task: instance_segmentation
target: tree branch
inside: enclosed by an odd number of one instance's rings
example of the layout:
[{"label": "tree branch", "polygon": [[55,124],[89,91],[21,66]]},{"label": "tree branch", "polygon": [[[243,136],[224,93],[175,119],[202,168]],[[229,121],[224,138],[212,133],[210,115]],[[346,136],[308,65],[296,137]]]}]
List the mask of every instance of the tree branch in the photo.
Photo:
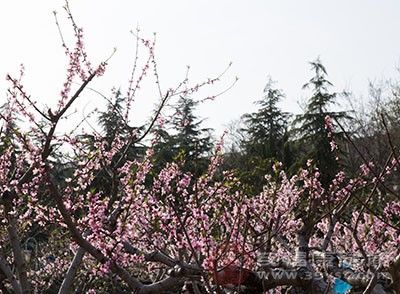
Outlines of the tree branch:
[{"label": "tree branch", "polygon": [[19,282],[21,287],[22,293],[30,293],[30,287],[27,275],[27,270],[21,246],[20,240],[18,235],[18,231],[17,220],[14,214],[13,207],[13,194],[7,191],[3,193],[3,197],[5,213],[7,221],[7,230],[14,257],[14,260],[17,271]]},{"label": "tree branch", "polygon": [[61,195],[59,192],[57,187],[54,182],[51,178],[48,165],[46,168],[46,172],[48,179],[48,186],[51,193],[54,197],[56,201],[58,210],[59,210],[64,221],[73,238],[78,244],[80,246],[95,258],[99,262],[103,264],[109,261],[111,271],[120,277],[124,281],[127,283],[132,290],[138,290],[142,288],[143,284],[137,279],[131,276],[126,270],[119,266],[113,261],[108,258],[99,250],[95,247],[82,236],[72,219],[70,214],[65,206]]},{"label": "tree branch", "polygon": [[6,260],[1,256],[0,257],[0,269],[6,277],[10,282],[12,286],[13,290],[16,294],[22,294],[22,290],[21,286],[18,281],[13,274],[11,269]]},{"label": "tree branch", "polygon": [[79,247],[72,261],[68,270],[65,275],[64,279],[60,288],[58,294],[66,294],[71,293],[71,290],[73,285],[74,279],[78,270],[85,253],[85,249],[81,247]]}]

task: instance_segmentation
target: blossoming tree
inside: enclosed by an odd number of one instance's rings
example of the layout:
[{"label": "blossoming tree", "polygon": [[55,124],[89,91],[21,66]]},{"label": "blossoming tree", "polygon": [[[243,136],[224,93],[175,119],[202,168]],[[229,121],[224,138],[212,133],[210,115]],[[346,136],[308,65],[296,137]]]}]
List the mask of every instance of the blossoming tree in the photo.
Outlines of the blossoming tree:
[{"label": "blossoming tree", "polygon": [[[96,66],[91,64],[83,42],[83,30],[76,25],[67,5],[66,10],[75,33],[75,43],[72,47],[62,44],[69,62],[66,77],[56,108],[40,109],[22,85],[23,68],[19,77],[7,76],[10,85],[6,104],[1,115],[0,194],[1,231],[0,238],[0,288],[5,293],[43,293],[47,291],[90,293],[262,293],[273,290],[291,293],[334,293],[338,280],[364,293],[400,293],[399,217],[400,213],[399,195],[390,189],[387,180],[397,172],[399,161],[395,148],[389,156],[384,170],[378,170],[366,160],[357,176],[350,178],[341,170],[326,189],[321,186],[319,169],[311,161],[293,177],[288,177],[277,162],[272,175],[267,175],[263,191],[254,197],[242,192],[240,181],[230,171],[221,171],[222,153],[222,140],[216,147],[207,172],[199,178],[182,171],[178,163],[167,164],[158,174],[153,174],[153,146],[157,141],[157,135],[151,136],[154,127],[167,100],[182,94],[189,95],[218,81],[219,77],[189,86],[187,78],[179,85],[164,92],[159,87],[160,105],[146,130],[140,133],[133,130],[129,136],[116,136],[110,144],[94,133],[94,148],[88,148],[80,138],[59,130],[60,122],[90,83],[105,73],[108,60]],[[159,84],[153,42],[136,36],[138,44],[148,49],[148,59],[137,74],[135,65],[127,93],[125,118],[127,122],[136,91],[147,74],[151,73]],[[127,150],[148,137],[152,139],[144,157],[132,160],[127,157]],[[68,164],[66,177],[56,179],[54,160],[61,155],[61,162]],[[100,173],[108,175],[111,187],[105,192],[95,184]],[[46,240],[38,241],[34,238],[35,232],[45,232]],[[327,127],[334,136],[333,122],[327,116]]]}]

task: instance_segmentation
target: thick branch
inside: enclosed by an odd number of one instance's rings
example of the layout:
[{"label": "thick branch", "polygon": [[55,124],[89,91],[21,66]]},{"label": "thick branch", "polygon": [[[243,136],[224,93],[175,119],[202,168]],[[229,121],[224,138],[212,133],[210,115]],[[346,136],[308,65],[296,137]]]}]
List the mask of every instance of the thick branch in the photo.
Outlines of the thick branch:
[{"label": "thick branch", "polygon": [[183,284],[183,280],[180,278],[172,277],[168,277],[158,282],[150,284],[151,285],[145,285],[137,292],[140,294],[161,293],[165,292],[164,291],[172,289],[180,284],[184,285]]},{"label": "thick branch", "polygon": [[73,285],[74,279],[78,270],[85,253],[85,250],[81,247],[80,246],[76,253],[65,276],[61,286],[59,290],[58,294],[64,294],[71,293],[71,290]]},{"label": "thick branch", "polygon": [[7,225],[7,230],[14,257],[15,267],[16,265],[18,276],[19,282],[23,293],[30,293],[30,286],[28,281],[26,265],[23,255],[20,240],[18,234],[18,229],[17,220],[14,214],[13,209],[13,197],[11,192],[5,192],[3,195],[5,212],[8,224]]},{"label": "thick branch", "polygon": [[171,268],[175,267],[175,270],[178,266],[179,270],[179,274],[182,276],[191,276],[196,275],[201,276],[203,273],[202,269],[195,265],[190,264],[179,261],[174,259],[159,251],[155,251],[151,253],[144,253],[132,246],[129,242],[125,241],[124,246],[125,251],[131,254],[136,255],[143,255],[146,261],[159,262],[170,267]]},{"label": "thick branch", "polygon": [[391,287],[396,293],[400,293],[400,255],[399,253],[390,264],[389,269],[390,275],[391,273],[392,282]]},{"label": "thick branch", "polygon": [[12,286],[13,290],[16,294],[22,294],[22,290],[21,286],[13,274],[6,260],[2,257],[0,257],[0,269],[2,272],[10,282]]},{"label": "thick branch", "polygon": [[104,254],[85,239],[83,237],[77,228],[64,204],[62,197],[53,181],[50,176],[49,169],[50,168],[46,167],[46,172],[47,172],[49,188],[56,201],[59,210],[63,219],[63,220],[72,236],[75,241],[81,247],[94,257],[97,261],[103,264],[109,261],[111,271],[120,277],[124,281],[127,283],[132,290],[138,290],[142,288],[143,284],[137,279],[131,276],[126,270],[119,266],[113,261],[106,257]]}]

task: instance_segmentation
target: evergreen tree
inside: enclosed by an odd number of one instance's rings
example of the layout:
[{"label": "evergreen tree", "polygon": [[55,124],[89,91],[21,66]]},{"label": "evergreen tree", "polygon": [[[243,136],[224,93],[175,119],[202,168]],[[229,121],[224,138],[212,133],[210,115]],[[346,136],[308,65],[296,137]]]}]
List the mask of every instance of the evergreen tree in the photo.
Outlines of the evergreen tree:
[{"label": "evergreen tree", "polygon": [[262,187],[263,179],[265,175],[272,172],[272,165],[277,161],[281,162],[286,166],[291,164],[287,131],[289,115],[281,110],[277,105],[284,96],[282,91],[273,87],[274,82],[270,78],[264,89],[264,95],[262,99],[255,102],[259,107],[257,111],[243,116],[244,122],[246,127],[243,129],[247,135],[245,140],[241,143],[245,155],[247,163],[243,173],[243,166],[242,169],[242,179],[246,183],[255,188],[253,192],[258,192]]},{"label": "evergreen tree", "polygon": [[270,78],[264,90],[265,94],[263,98],[255,103],[260,106],[259,107],[258,111],[253,113],[244,115],[244,121],[247,126],[245,130],[248,135],[247,141],[243,142],[247,154],[257,156],[261,158],[272,158],[281,162],[285,161],[284,154],[284,147],[287,130],[288,120],[288,114],[279,109],[278,104],[284,96],[281,90],[273,88],[273,82]]},{"label": "evergreen tree", "polygon": [[140,131],[141,128],[137,128],[129,126],[125,120],[123,116],[123,103],[125,100],[125,98],[121,97],[121,92],[118,90],[115,95],[114,101],[109,101],[106,111],[100,112],[98,122],[102,129],[104,135],[103,139],[110,145],[114,140],[118,136],[130,136],[136,131]]},{"label": "evergreen tree", "polygon": [[182,163],[184,171],[189,172],[196,176],[200,175],[206,170],[208,163],[208,156],[212,146],[211,137],[210,133],[212,129],[200,127],[204,121],[200,119],[193,113],[198,103],[189,97],[181,96],[175,107],[175,113],[167,127],[172,130],[168,132],[165,130],[160,130],[161,142],[156,148],[159,152],[158,165],[164,166],[166,162],[177,161]]},{"label": "evergreen tree", "polygon": [[163,122],[155,124],[153,132],[157,137],[156,143],[154,147],[154,157],[153,155],[154,160],[153,164],[155,168],[153,173],[156,174],[169,162],[173,162],[176,153],[174,143],[173,136],[168,129],[168,126]]},{"label": "evergreen tree", "polygon": [[[302,155],[296,165],[297,167],[305,165],[305,160],[312,159],[321,172],[321,182],[326,186],[335,175],[339,168],[339,164],[334,153],[333,153],[328,135],[328,131],[325,124],[325,119],[328,115],[334,120],[339,121],[350,118],[346,111],[329,111],[329,107],[334,104],[338,94],[327,91],[333,84],[327,80],[327,71],[319,59],[310,63],[314,76],[302,88],[311,88],[312,94],[308,101],[304,114],[298,115],[294,122],[294,131],[297,136],[298,147]],[[343,134],[340,132],[335,133],[335,140],[339,141]]]},{"label": "evergreen tree", "polygon": [[96,175],[93,186],[98,190],[104,191],[111,196],[110,204],[111,203],[116,200],[117,196],[115,193],[117,187],[114,185],[119,175],[112,171],[121,166],[125,163],[125,160],[120,160],[121,156],[125,156],[125,158],[131,160],[141,158],[145,151],[146,147],[129,143],[137,137],[138,137],[142,127],[132,127],[127,124],[123,114],[124,110],[123,103],[126,100],[121,96],[121,92],[118,90],[115,94],[114,99],[108,101],[106,110],[99,112],[98,123],[102,130],[100,138],[96,138],[92,135],[78,136],[78,138],[85,141],[88,149],[93,149],[95,140],[100,140],[106,143],[105,148],[110,150],[114,141],[117,137],[127,138],[132,140],[127,140],[128,144],[121,149],[124,153],[121,152],[116,154],[112,160],[113,169],[104,170]]}]

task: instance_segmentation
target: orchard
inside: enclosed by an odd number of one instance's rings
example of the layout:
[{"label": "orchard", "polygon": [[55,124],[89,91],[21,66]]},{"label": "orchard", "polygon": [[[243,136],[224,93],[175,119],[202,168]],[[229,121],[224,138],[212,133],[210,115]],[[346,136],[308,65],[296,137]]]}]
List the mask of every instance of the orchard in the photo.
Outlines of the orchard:
[{"label": "orchard", "polygon": [[[83,97],[93,81],[107,74],[107,67],[113,58],[107,58],[99,64],[92,64],[85,47],[83,31],[74,20],[67,3],[66,16],[70,21],[74,37],[72,45],[62,37],[62,48],[68,61],[66,76],[55,107],[40,108],[24,85],[24,67],[18,75],[7,74],[9,89],[1,113],[0,150],[0,247],[0,288],[3,293],[275,293],[343,293],[338,290],[342,286],[353,293],[400,293],[400,196],[393,183],[399,179],[400,155],[387,130],[384,137],[388,151],[384,164],[376,164],[357,147],[357,143],[333,114],[324,116],[325,139],[333,156],[334,174],[328,177],[318,161],[311,158],[293,172],[289,172],[281,162],[274,160],[256,185],[262,185],[258,192],[244,184],[238,172],[227,168],[230,158],[224,154],[224,134],[211,150],[204,169],[196,174],[184,165],[189,161],[176,156],[161,166],[158,155],[163,138],[164,108],[178,97],[190,97],[220,81],[220,76],[195,83],[185,78],[180,84],[159,90],[160,100],[150,122],[142,128],[130,128],[130,113],[139,89],[145,79],[153,79],[155,87],[159,86],[154,41],[134,35],[138,45],[147,53],[144,65],[135,64],[120,108],[111,108],[110,112],[118,113],[119,120],[112,135],[106,137],[94,131],[81,133],[60,128],[60,123],[68,120],[72,108]],[[341,145],[345,140],[363,161],[355,172],[349,173],[341,163]],[[200,99],[212,104],[218,93]]]}]

